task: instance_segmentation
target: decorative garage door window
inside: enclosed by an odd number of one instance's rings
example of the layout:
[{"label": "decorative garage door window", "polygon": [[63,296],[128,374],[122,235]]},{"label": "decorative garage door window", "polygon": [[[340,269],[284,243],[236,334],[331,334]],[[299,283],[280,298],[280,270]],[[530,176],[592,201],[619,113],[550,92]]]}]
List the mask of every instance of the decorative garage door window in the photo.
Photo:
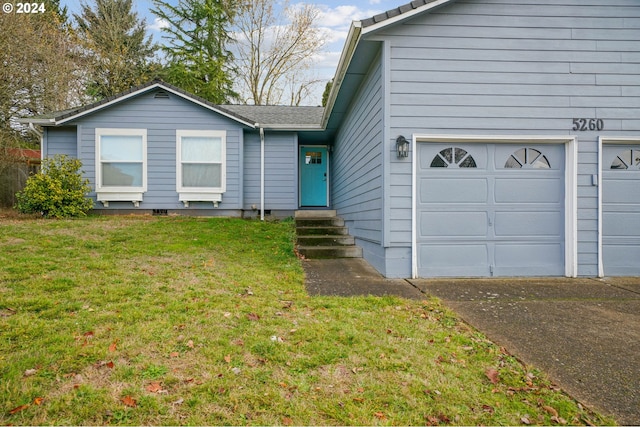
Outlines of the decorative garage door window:
[{"label": "decorative garage door window", "polygon": [[537,150],[532,148],[521,148],[514,152],[507,160],[504,167],[507,168],[522,169],[520,168],[529,169],[548,169],[551,167],[547,157]]},{"label": "decorative garage door window", "polygon": [[621,151],[613,161],[611,165],[611,169],[616,170],[640,170],[640,150],[634,149],[628,149],[628,150]]},{"label": "decorative garage door window", "polygon": [[440,167],[445,168],[449,167],[454,168],[477,168],[476,163],[472,156],[465,150],[457,147],[450,147],[439,152],[432,160],[430,167],[434,168],[438,168]]}]

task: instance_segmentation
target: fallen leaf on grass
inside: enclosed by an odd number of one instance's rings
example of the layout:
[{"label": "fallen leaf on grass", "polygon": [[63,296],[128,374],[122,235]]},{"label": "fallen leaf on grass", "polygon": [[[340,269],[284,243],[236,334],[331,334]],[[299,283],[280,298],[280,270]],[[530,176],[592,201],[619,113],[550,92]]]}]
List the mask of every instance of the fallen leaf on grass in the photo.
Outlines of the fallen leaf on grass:
[{"label": "fallen leaf on grass", "polygon": [[30,404],[26,404],[17,407],[9,411],[9,415],[13,415],[26,409],[30,407]]},{"label": "fallen leaf on grass", "polygon": [[558,417],[559,414],[558,414],[557,410],[550,406],[544,405],[541,407],[548,413],[554,417]]},{"label": "fallen leaf on grass", "polygon": [[497,384],[498,382],[499,373],[496,369],[492,368],[490,368],[485,371],[485,374],[492,384]]},{"label": "fallen leaf on grass", "polygon": [[225,362],[227,363],[231,363],[231,357],[230,355],[226,355],[224,358]]},{"label": "fallen leaf on grass", "polygon": [[260,317],[258,314],[254,313],[249,313],[247,316],[249,320],[253,321],[257,321],[261,318]]},{"label": "fallen leaf on grass", "polygon": [[44,398],[40,397],[36,397],[34,400],[34,404],[39,406],[40,405],[41,405],[44,400]]},{"label": "fallen leaf on grass", "polygon": [[482,407],[483,411],[488,413],[492,414],[496,411],[495,410],[492,406],[484,404]]},{"label": "fallen leaf on grass", "polygon": [[192,348],[194,348],[194,344],[193,340],[189,340],[187,343],[187,347],[194,349]]},{"label": "fallen leaf on grass", "polygon": [[125,405],[129,407],[133,407],[133,408],[137,407],[137,401],[130,396],[126,396],[121,399],[121,402]]},{"label": "fallen leaf on grass", "polygon": [[527,415],[520,418],[520,420],[523,424],[530,425],[531,423],[531,422]]},{"label": "fallen leaf on grass", "polygon": [[117,349],[117,344],[118,340],[117,339],[108,347],[109,352],[115,352]]},{"label": "fallen leaf on grass", "polygon": [[161,382],[153,382],[148,385],[147,384],[146,390],[152,393],[158,393],[162,391],[162,387],[160,383]]},{"label": "fallen leaf on grass", "polygon": [[567,424],[567,421],[564,419],[560,417],[556,416],[552,416],[551,419],[554,423],[565,425]]},{"label": "fallen leaf on grass", "polygon": [[386,417],[384,413],[382,412],[378,412],[374,413],[374,416],[379,419],[384,420],[382,419],[386,419]]}]

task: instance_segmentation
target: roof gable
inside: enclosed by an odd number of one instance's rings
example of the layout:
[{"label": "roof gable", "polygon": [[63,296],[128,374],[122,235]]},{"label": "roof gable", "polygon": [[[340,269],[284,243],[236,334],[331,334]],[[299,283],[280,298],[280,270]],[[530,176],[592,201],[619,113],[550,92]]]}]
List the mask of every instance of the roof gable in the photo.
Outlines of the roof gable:
[{"label": "roof gable", "polygon": [[58,126],[108,108],[145,93],[158,89],[162,89],[190,102],[201,106],[249,127],[255,127],[255,122],[234,112],[220,108],[216,105],[196,95],[187,92],[177,87],[160,80],[155,80],[145,84],[137,86],[113,96],[105,98],[97,102],[73,109],[64,110],[41,116],[21,119],[20,121],[24,123],[31,123],[43,126]]}]

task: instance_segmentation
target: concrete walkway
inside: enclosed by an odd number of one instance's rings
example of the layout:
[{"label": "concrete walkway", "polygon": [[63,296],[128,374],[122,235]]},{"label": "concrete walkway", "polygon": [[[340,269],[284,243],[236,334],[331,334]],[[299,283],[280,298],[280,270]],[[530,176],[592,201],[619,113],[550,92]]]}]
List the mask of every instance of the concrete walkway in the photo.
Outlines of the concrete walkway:
[{"label": "concrete walkway", "polygon": [[305,260],[306,285],[310,295],[395,295],[407,298],[418,299],[431,295],[438,297],[463,319],[523,361],[544,371],[561,387],[580,402],[615,417],[622,425],[640,425],[640,278],[592,279],[539,278],[495,279],[427,279],[411,280],[385,279],[363,259],[343,259],[339,260]]}]

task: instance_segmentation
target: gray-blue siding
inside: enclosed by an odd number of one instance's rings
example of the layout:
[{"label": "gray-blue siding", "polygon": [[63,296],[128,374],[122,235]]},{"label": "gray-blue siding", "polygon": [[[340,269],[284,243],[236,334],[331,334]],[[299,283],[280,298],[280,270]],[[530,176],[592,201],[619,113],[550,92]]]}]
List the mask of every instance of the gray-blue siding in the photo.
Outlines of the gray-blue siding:
[{"label": "gray-blue siding", "polygon": [[[388,65],[383,71],[384,86],[388,85],[389,98],[384,101],[389,113],[387,150],[392,149],[395,136],[419,134],[512,135],[576,135],[578,139],[578,275],[597,276],[597,187],[592,186],[592,174],[598,174],[597,136],[631,136],[640,132],[640,5],[637,0],[584,1],[580,0],[548,0],[534,2],[513,0],[461,0],[375,34],[375,40],[383,40],[389,56]],[[408,253],[411,242],[411,158],[404,162],[393,162],[385,190],[394,196],[383,226],[389,230],[389,246]],[[606,126],[602,131],[572,132],[572,118],[600,118]],[[379,72],[375,66],[370,72],[369,81],[378,76]],[[358,101],[353,112],[365,108],[366,102]]]},{"label": "gray-blue siding", "polygon": [[66,155],[72,157],[77,157],[77,148],[78,146],[76,128],[72,126],[68,127],[50,128],[44,128],[44,134],[42,152],[43,158],[52,157],[56,155]]},{"label": "gray-blue siding", "polygon": [[383,200],[383,167],[382,163],[383,109],[381,61],[378,55],[359,91],[355,94],[353,103],[334,142],[333,152],[331,156],[331,205],[345,221],[350,233],[357,239],[357,243],[363,247],[365,257],[380,271],[385,272],[382,224]]},{"label": "gray-blue siding", "polygon": [[[298,208],[297,139],[295,132],[273,132],[265,131],[265,210],[294,210]],[[245,133],[244,142],[244,210],[251,210],[253,206],[260,207],[260,138],[257,132]]]},{"label": "gray-blue siding", "polygon": [[[177,96],[171,94],[169,99],[154,98],[154,90],[80,119],[74,123],[80,136],[80,148],[79,157],[83,163],[83,168],[91,184],[95,189],[95,128],[124,128],[147,129],[148,190],[144,195],[144,200],[140,205],[140,209],[184,209],[183,203],[179,202],[176,187],[176,130],[226,130],[227,186],[219,206],[219,210],[242,209],[243,167],[243,128],[236,122]],[[111,202],[108,209],[132,209],[132,204],[127,202]],[[213,205],[209,202],[191,202],[188,210],[203,208],[212,209]],[[96,208],[103,208],[101,204],[96,203]]]}]

